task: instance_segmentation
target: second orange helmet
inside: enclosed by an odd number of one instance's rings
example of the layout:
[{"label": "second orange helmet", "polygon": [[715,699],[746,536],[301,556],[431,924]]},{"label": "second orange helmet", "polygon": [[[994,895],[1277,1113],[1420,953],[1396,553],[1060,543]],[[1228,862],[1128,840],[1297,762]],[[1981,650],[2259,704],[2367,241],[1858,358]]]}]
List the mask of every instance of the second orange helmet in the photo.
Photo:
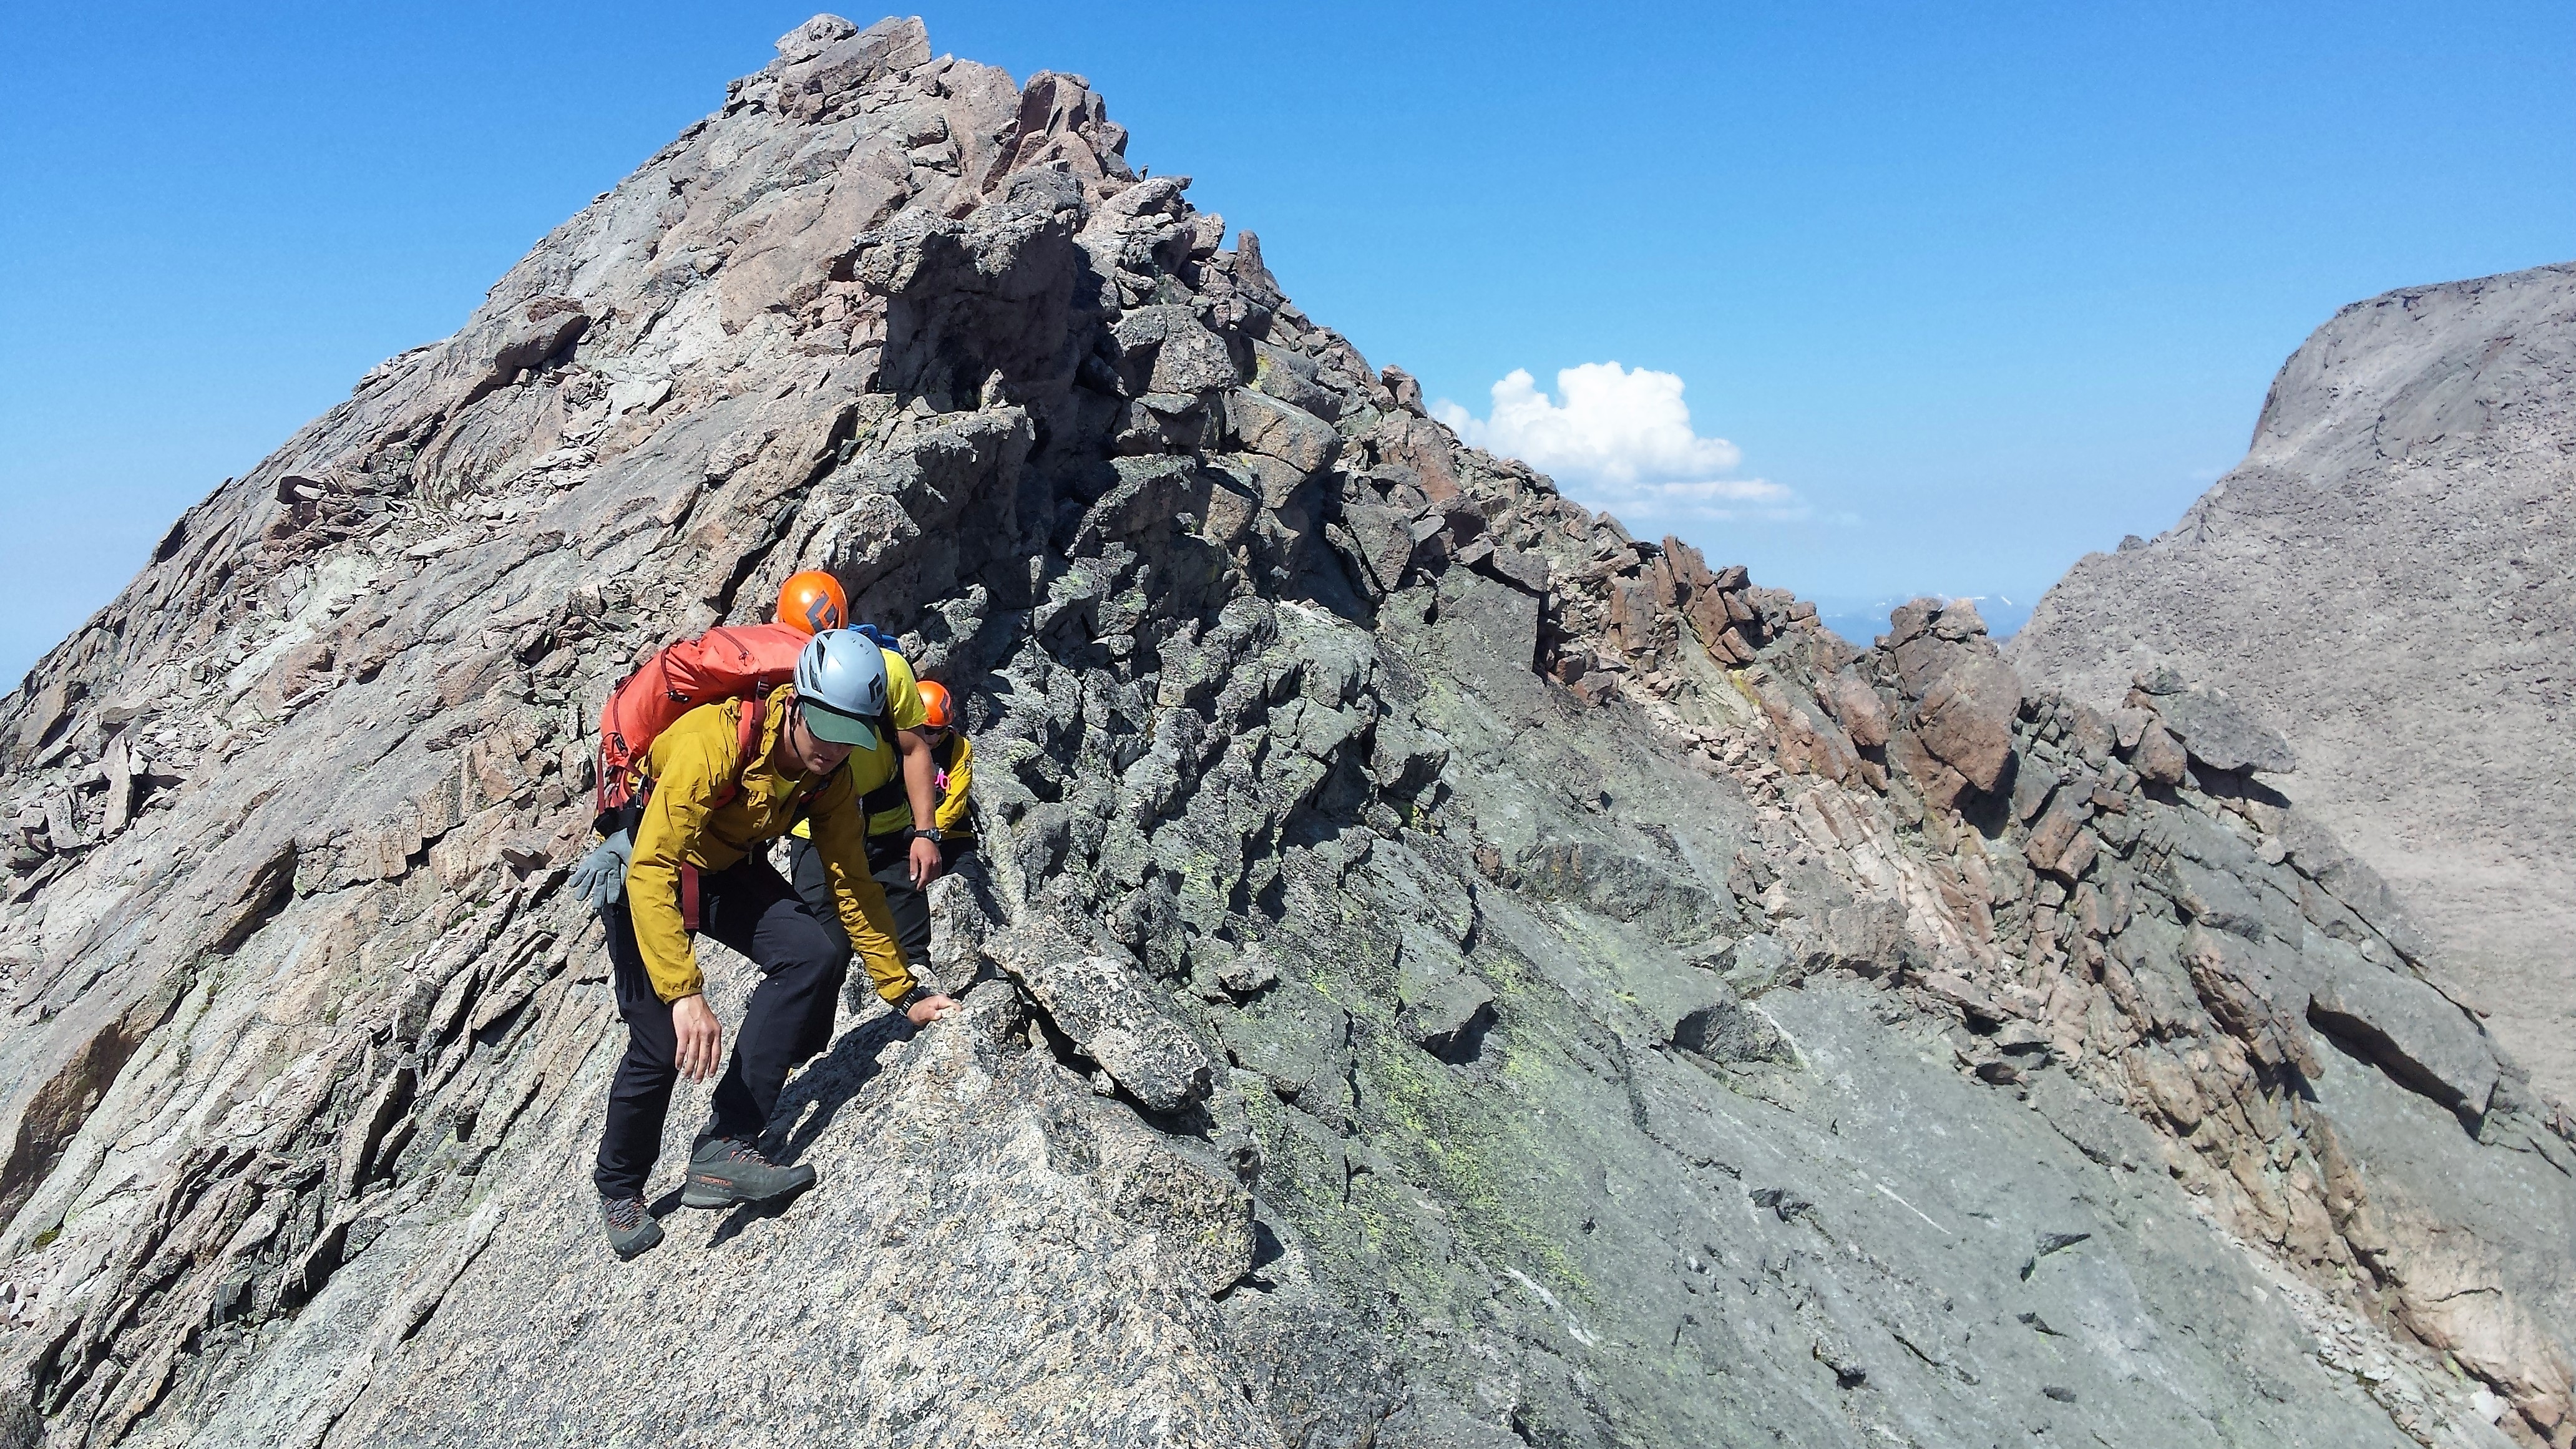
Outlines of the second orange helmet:
[{"label": "second orange helmet", "polygon": [[950,729],[954,719],[950,694],[944,686],[934,681],[921,680],[917,686],[925,711],[925,727],[933,730]]},{"label": "second orange helmet", "polygon": [[783,584],[777,605],[776,620],[809,635],[844,627],[847,613],[846,596],[840,584],[829,572],[808,569],[793,575]]}]

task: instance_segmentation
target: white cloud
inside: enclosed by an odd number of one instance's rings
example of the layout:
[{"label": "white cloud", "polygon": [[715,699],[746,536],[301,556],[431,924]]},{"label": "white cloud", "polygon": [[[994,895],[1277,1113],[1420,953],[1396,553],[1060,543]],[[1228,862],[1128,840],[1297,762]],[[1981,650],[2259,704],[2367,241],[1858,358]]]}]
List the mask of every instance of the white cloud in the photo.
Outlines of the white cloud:
[{"label": "white cloud", "polygon": [[1740,463],[1740,450],[1724,438],[1702,437],[1693,430],[1680,376],[1611,362],[1581,364],[1557,373],[1555,400],[1538,390],[1530,372],[1518,368],[1492,386],[1490,416],[1480,420],[1452,401],[1440,400],[1434,413],[1470,444],[1519,459],[1554,477],[1592,506],[1649,515],[1664,514],[1723,519],[1746,515],[1773,518],[1803,517],[1806,511],[1789,488],[1765,479],[1723,478]]}]

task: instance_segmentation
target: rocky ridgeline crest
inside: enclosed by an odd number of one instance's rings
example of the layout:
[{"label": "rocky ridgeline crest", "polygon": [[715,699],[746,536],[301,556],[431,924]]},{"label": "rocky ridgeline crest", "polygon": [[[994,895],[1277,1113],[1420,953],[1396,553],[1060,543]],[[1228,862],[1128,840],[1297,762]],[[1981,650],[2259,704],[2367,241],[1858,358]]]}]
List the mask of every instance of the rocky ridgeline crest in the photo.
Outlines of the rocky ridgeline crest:
[{"label": "rocky ridgeline crest", "polygon": [[[71,1445],[589,1443],[647,1422],[685,1442],[1386,1446],[1983,1443],[2008,1433],[2127,1444],[2569,1444],[2569,1127],[2458,1006],[2378,879],[2261,783],[2288,754],[2226,697],[2150,675],[2111,713],[2025,689],[1968,605],[1910,605],[1868,650],[1676,540],[1648,544],[1430,421],[1414,384],[1307,319],[1178,178],[1139,178],[1086,82],[934,58],[917,22],[813,20],[708,118],[534,249],[453,338],[394,358],[268,460],[185,514],[126,593],[40,665],[2,713],[8,821],[1,1357],[22,1397],[5,1432]],[[672,1217],[673,1242],[629,1267],[598,1248],[584,1172],[617,1033],[595,924],[560,887],[583,843],[595,707],[634,660],[822,566],[958,695],[973,734],[988,886],[953,878],[935,892],[934,964],[965,1012],[917,1035],[872,1011],[792,1081],[770,1144],[823,1179],[785,1212]],[[720,1012],[738,1011],[747,968],[708,950]]]}]

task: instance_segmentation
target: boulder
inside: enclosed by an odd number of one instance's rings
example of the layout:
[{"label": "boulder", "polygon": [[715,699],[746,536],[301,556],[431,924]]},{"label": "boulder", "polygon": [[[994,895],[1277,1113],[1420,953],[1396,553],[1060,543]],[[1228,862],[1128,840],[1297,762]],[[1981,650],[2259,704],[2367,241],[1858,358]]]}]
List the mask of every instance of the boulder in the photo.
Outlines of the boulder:
[{"label": "boulder", "polygon": [[2066,854],[2093,813],[2089,800],[2061,798],[2049,807],[2032,829],[2024,844],[2024,855],[2034,867],[2047,871],[2059,871],[2062,857]]},{"label": "boulder", "polygon": [[2193,758],[2215,770],[2286,774],[2295,769],[2295,755],[2285,740],[2221,691],[2199,686],[2180,688],[2169,670],[2143,678],[2132,700],[2152,709]]},{"label": "boulder", "polygon": [[1025,933],[995,942],[994,956],[1074,1045],[1142,1104],[1156,1111],[1176,1111],[1203,1100],[1212,1088],[1213,1067],[1197,1041],[1170,1019],[1124,963],[1109,955],[1087,951],[1064,937]]},{"label": "boulder", "polygon": [[1110,1209],[1116,1216],[1155,1234],[1158,1256],[1207,1297],[1221,1296],[1248,1273],[1256,1252],[1253,1197],[1231,1175],[1195,1160],[1156,1134],[1109,1120],[1098,1129],[1100,1165],[1093,1174]]},{"label": "boulder", "polygon": [[1206,328],[1189,307],[1157,306],[1135,309],[1121,318],[1112,331],[1121,354],[1120,374],[1133,393],[1195,394],[1234,386],[1239,377],[1224,340]]},{"label": "boulder", "polygon": [[1919,987],[1924,994],[1958,1011],[1969,1021],[1988,1030],[1993,1030],[2016,1019],[2015,1013],[2003,1005],[1992,995],[1957,972],[1945,970],[1926,973],[1919,982]]},{"label": "boulder", "polygon": [[1545,555],[1498,547],[1474,565],[1481,571],[1533,596],[1544,597],[1549,590],[1550,568]]},{"label": "boulder", "polygon": [[1469,570],[1452,570],[1440,575],[1440,623],[1465,683],[1496,698],[1522,697],[1536,680],[1540,616],[1540,599],[1522,590]]},{"label": "boulder", "polygon": [[1729,996],[1687,1012],[1673,1026],[1671,1040],[1676,1047],[1713,1062],[1725,1064],[1765,1063],[1794,1065],[1797,1054],[1777,1025],[1762,1010]]},{"label": "boulder", "polygon": [[[961,220],[909,211],[857,240],[856,280],[871,294],[885,299],[885,337],[879,382],[907,394],[952,394],[960,387],[977,388],[995,372],[1016,385],[1029,386],[1059,366],[1070,317],[1063,293],[1083,261],[1067,216],[1054,208],[1054,194],[1043,186],[1013,190],[1015,201]],[[1158,346],[1170,318],[1138,326]],[[1138,385],[1133,391],[1171,390]]]},{"label": "boulder", "polygon": [[2131,761],[2141,779],[2150,783],[2170,786],[2180,784],[2187,775],[2188,757],[2183,746],[2160,722],[2150,719],[2141,728]]},{"label": "boulder", "polygon": [[1936,811],[1949,811],[1971,789],[1969,781],[1959,772],[1933,755],[1914,729],[1900,729],[1892,735],[1887,748],[1889,761],[1913,786],[1927,806]]},{"label": "boulder", "polygon": [[71,719],[76,705],[85,696],[86,686],[78,680],[57,679],[36,690],[28,701],[20,718],[18,741],[21,754],[30,753],[53,739]]},{"label": "boulder", "polygon": [[1215,980],[1225,991],[1237,997],[1254,995],[1276,983],[1279,979],[1276,967],[1257,944],[1251,944],[1234,953],[1233,958],[1215,972]]},{"label": "boulder", "polygon": [[1480,1051],[1485,1031],[1495,1022],[1494,993],[1481,979],[1462,973],[1443,973],[1407,982],[1400,986],[1398,1024],[1407,1039],[1444,1061],[1457,1064],[1473,1060]]},{"label": "boulder", "polygon": [[2313,987],[2307,1015],[2312,1025],[2383,1068],[2406,1085],[2472,1118],[2484,1112],[2501,1070],[2483,1029],[2466,1012],[2419,979],[2390,970],[2364,967],[2342,973]]},{"label": "boulder", "polygon": [[1251,389],[1237,388],[1228,396],[1228,422],[1245,449],[1283,461],[1305,475],[1321,471],[1332,462],[1341,439],[1329,424],[1292,404]]},{"label": "boulder", "polygon": [[2025,822],[2031,821],[2050,800],[2060,783],[2060,776],[2045,765],[2029,761],[2017,770],[2010,798],[2014,817]]},{"label": "boulder", "polygon": [[1358,579],[1381,595],[1392,592],[1400,585],[1415,549],[1408,521],[1399,511],[1375,501],[1346,502],[1342,508],[1337,543],[1350,558]]},{"label": "boulder", "polygon": [[1991,655],[1960,652],[1928,684],[1915,710],[1911,728],[1927,750],[1980,792],[1992,792],[2004,781],[2014,750],[2013,729],[2022,698],[2021,683],[2010,667]]},{"label": "boulder", "polygon": [[1854,745],[1863,748],[1886,746],[1891,736],[1891,722],[1884,702],[1854,667],[1846,666],[1820,683],[1818,692],[1821,702],[1828,708]]}]

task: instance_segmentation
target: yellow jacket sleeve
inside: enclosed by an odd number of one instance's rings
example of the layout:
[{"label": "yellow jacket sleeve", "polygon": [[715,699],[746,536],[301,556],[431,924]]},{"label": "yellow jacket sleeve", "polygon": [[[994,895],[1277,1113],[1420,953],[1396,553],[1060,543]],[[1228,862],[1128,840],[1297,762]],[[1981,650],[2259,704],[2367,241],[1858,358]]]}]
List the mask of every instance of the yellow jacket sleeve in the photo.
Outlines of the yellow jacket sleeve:
[{"label": "yellow jacket sleeve", "polygon": [[821,858],[847,937],[862,960],[877,993],[891,1003],[916,985],[895,938],[896,929],[882,887],[874,880],[868,868],[865,845],[866,826],[859,794],[845,768],[816,800],[810,812],[812,840]]},{"label": "yellow jacket sleeve", "polygon": [[972,745],[961,736],[955,761],[947,773],[947,789],[936,810],[935,823],[944,836],[957,836],[971,831],[969,792],[971,781]]},{"label": "yellow jacket sleeve", "polygon": [[657,996],[669,1003],[703,991],[703,976],[694,955],[680,907],[680,869],[703,828],[712,801],[722,782],[731,778],[730,738],[718,743],[707,730],[667,730],[653,755],[654,783],[639,820],[625,881],[625,895],[639,950]]}]

